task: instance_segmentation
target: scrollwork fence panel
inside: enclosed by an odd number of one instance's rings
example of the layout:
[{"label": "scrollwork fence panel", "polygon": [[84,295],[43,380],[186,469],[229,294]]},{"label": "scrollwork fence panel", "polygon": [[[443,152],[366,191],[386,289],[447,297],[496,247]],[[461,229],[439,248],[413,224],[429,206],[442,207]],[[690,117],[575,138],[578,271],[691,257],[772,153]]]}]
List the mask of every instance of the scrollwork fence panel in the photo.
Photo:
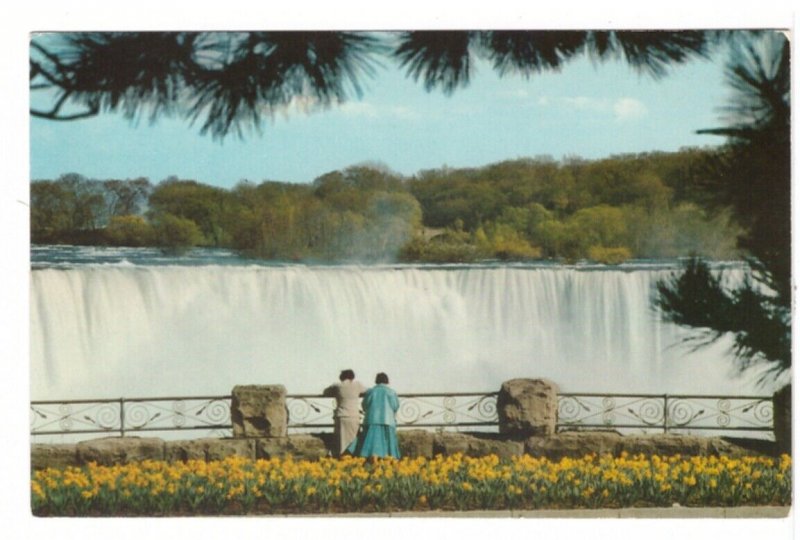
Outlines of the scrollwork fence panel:
[{"label": "scrollwork fence panel", "polygon": [[93,433],[118,432],[122,431],[122,425],[121,400],[77,400],[73,401],[32,402],[30,410],[30,429],[32,435],[43,435],[73,433]]},{"label": "scrollwork fence panel", "polygon": [[31,402],[31,435],[91,434],[106,433],[123,435],[138,432],[205,430],[209,436],[231,435],[230,396],[198,397],[123,398],[112,400],[93,400],[43,401]]},{"label": "scrollwork fence panel", "polygon": [[626,394],[559,394],[558,431],[588,429],[636,429],[642,432],[654,431],[671,432],[735,432],[740,434],[769,432],[773,431],[773,403],[771,397],[761,396],[725,396]]},{"label": "scrollwork fence panel", "polygon": [[142,431],[209,430],[229,431],[231,428],[230,397],[213,396],[215,397],[184,398],[130,399],[125,401],[124,414],[124,429],[131,432]]},{"label": "scrollwork fence panel", "polygon": [[773,403],[771,398],[715,396],[670,396],[668,404],[669,424],[670,429],[678,429],[690,427],[694,429],[715,430],[728,430],[732,428],[739,430],[765,431],[773,429]]},{"label": "scrollwork fence panel", "polygon": [[570,394],[559,394],[558,426],[562,428],[571,427],[612,428],[639,427],[647,428],[652,427],[656,428],[664,426],[664,404],[662,396],[639,395]]},{"label": "scrollwork fence panel", "polygon": [[288,395],[286,399],[286,404],[289,419],[288,428],[295,430],[314,428],[333,428],[333,416],[335,409],[335,399],[316,395]]},{"label": "scrollwork fence panel", "polygon": [[460,394],[415,394],[401,395],[400,408],[397,413],[397,422],[399,427],[467,427],[496,426],[498,422],[496,405],[497,393],[464,393]]}]

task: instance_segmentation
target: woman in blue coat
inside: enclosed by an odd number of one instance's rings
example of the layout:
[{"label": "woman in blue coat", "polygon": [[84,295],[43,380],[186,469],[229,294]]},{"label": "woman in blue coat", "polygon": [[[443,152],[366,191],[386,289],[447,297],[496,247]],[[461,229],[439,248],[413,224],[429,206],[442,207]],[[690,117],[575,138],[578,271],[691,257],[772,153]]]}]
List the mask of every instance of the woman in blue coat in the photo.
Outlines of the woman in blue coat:
[{"label": "woman in blue coat", "polygon": [[355,455],[366,457],[382,457],[391,456],[396,458],[400,457],[396,428],[395,414],[399,408],[399,400],[395,391],[388,386],[389,382],[388,376],[384,373],[379,373],[376,377],[374,386],[365,392],[362,402],[362,408],[365,414],[362,431],[355,443],[355,449],[352,444],[349,449]]}]

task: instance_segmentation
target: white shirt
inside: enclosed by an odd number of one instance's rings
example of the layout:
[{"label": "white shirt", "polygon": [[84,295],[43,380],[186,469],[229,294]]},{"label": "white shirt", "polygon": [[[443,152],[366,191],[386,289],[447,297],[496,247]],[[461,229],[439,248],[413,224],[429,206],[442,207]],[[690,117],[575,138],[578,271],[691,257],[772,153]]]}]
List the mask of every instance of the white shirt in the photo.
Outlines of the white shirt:
[{"label": "white shirt", "polygon": [[341,382],[334,384],[325,389],[323,395],[335,398],[337,403],[336,409],[334,413],[334,417],[358,417],[360,408],[360,395],[364,393],[368,389],[359,382],[355,380],[345,380]]}]

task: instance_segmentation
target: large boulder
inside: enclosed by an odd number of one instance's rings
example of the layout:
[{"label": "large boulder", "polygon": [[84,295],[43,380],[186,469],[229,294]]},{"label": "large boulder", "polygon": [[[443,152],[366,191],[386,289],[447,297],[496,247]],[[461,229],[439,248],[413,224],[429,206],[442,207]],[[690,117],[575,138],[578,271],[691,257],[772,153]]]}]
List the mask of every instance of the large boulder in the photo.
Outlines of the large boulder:
[{"label": "large boulder", "polygon": [[558,406],[558,388],[555,383],[546,379],[513,379],[503,383],[497,398],[497,409],[500,433],[511,437],[523,439],[532,436],[547,436],[555,433],[556,429]]},{"label": "large boulder", "polygon": [[230,456],[240,456],[253,459],[255,455],[255,442],[251,439],[228,439],[204,438],[202,439],[169,441],[165,442],[165,460],[170,461],[181,461],[196,460],[213,461],[222,460]]},{"label": "large boulder", "polygon": [[434,439],[434,433],[424,430],[415,429],[413,430],[398,430],[398,443],[401,456],[406,457],[424,457],[429,458],[433,457]]},{"label": "large boulder", "polygon": [[49,468],[64,468],[68,466],[79,466],[76,444],[31,444],[31,468],[35,470]]},{"label": "large boulder", "polygon": [[290,456],[295,459],[313,460],[328,456],[330,453],[322,437],[306,434],[301,434],[278,438],[264,438],[256,440],[255,453],[257,459],[269,459],[275,457],[283,458]]},{"label": "large boulder", "polygon": [[241,438],[286,437],[288,432],[288,413],[286,405],[286,388],[282,385],[244,385],[234,387],[232,392],[231,411],[234,438]]},{"label": "large boulder", "polygon": [[509,458],[522,455],[524,451],[524,445],[521,441],[505,440],[488,436],[484,437],[462,433],[446,433],[436,433],[433,443],[433,454],[451,455],[459,453],[472,457],[479,457],[491,454],[497,455],[501,458]]},{"label": "large boulder", "polygon": [[76,445],[77,456],[79,463],[84,464],[95,462],[100,465],[110,465],[151,460],[164,460],[165,443],[162,439],[156,438],[122,437],[108,437],[80,442]]}]

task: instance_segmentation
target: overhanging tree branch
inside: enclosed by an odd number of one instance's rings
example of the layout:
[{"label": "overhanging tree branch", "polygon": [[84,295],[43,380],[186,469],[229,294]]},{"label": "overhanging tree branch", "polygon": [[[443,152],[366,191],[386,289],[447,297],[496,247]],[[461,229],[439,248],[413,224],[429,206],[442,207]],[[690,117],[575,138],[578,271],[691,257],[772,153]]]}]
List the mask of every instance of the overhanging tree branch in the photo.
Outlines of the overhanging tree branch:
[{"label": "overhanging tree branch", "polygon": [[61,109],[70,96],[71,92],[66,90],[59,98],[53,108],[49,111],[41,111],[33,109],[30,109],[30,114],[34,117],[58,121],[69,121],[96,116],[99,112],[99,106],[95,105],[90,105],[87,111],[64,115],[60,114]]},{"label": "overhanging tree branch", "polygon": [[[716,32],[698,31],[465,31],[416,31],[388,34],[343,31],[315,32],[106,32],[62,34],[58,48],[47,48],[34,39],[30,46],[47,66],[32,64],[32,70],[61,90],[73,90],[69,100],[78,103],[96,102],[100,109],[111,112],[121,110],[131,119],[143,108],[150,107],[153,117],[175,111],[216,137],[223,137],[232,131],[241,134],[242,126],[258,128],[262,119],[298,100],[312,100],[321,107],[344,102],[352,95],[361,96],[363,78],[373,75],[379,55],[397,60],[408,76],[421,81],[427,90],[439,89],[448,94],[468,85],[477,59],[487,59],[500,77],[514,73],[526,77],[545,70],[556,70],[581,52],[600,59],[617,58],[653,76],[662,76],[668,66],[706,55],[710,46],[719,39]],[[58,119],[84,118],[92,111],[75,115],[60,115],[38,111],[38,117]]]},{"label": "overhanging tree branch", "polygon": [[44,112],[30,109],[30,114],[35,117],[49,120],[60,121],[69,121],[87,118],[99,115],[99,108],[93,108],[84,112],[65,115],[60,115],[53,112]]},{"label": "overhanging tree branch", "polygon": [[726,335],[733,336],[735,356],[742,371],[756,364],[766,364],[770,367],[765,374],[777,378],[790,370],[792,362],[791,345],[791,185],[790,88],[789,41],[778,32],[759,36],[759,42],[738,44],[732,51],[732,58],[727,69],[728,81],[735,92],[731,103],[724,109],[727,113],[725,126],[700,132],[728,137],[727,143],[707,164],[706,178],[702,186],[708,195],[708,207],[730,207],[745,230],[738,240],[738,246],[748,254],[748,280],[731,287],[724,287],[720,279],[712,275],[704,262],[691,261],[679,276],[659,283],[655,303],[666,320],[687,328],[710,343]]}]

